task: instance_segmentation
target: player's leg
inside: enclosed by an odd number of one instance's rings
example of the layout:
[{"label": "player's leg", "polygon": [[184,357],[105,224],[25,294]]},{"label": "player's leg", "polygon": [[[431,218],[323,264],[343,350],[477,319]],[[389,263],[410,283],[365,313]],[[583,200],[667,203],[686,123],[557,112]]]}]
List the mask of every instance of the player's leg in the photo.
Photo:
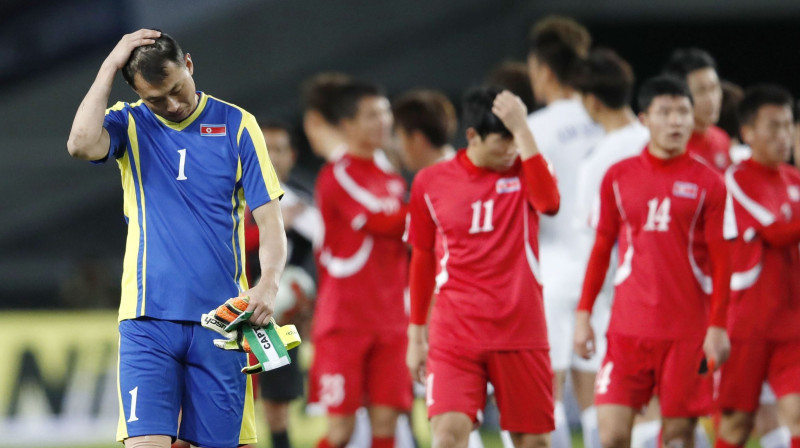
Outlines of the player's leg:
[{"label": "player's leg", "polygon": [[790,448],[800,448],[800,393],[793,393],[780,397],[778,403],[779,413],[787,423],[791,437]]},{"label": "player's leg", "polygon": [[428,356],[426,386],[426,403],[431,424],[433,447],[467,447],[471,432],[478,422],[478,414],[485,408],[488,376],[486,371],[485,358],[480,352],[431,345]]},{"label": "player's leg", "polygon": [[441,414],[436,415],[431,418],[432,434],[432,446],[436,448],[464,448],[468,446],[468,440],[474,424],[471,418],[466,414],[459,412],[446,412]]},{"label": "player's leg", "polygon": [[611,298],[613,291],[603,291],[598,299],[591,317],[591,321],[595,336],[595,352],[591,359],[587,360],[580,357],[573,353],[571,361],[571,375],[574,395],[581,411],[581,422],[584,444],[584,448],[600,448],[600,443],[596,409],[594,405],[595,383],[597,373],[605,356],[606,350],[606,334],[610,318]]},{"label": "player's leg", "polygon": [[214,346],[213,341],[219,335],[204,328],[199,323],[187,324],[192,330],[192,338],[185,360],[182,408],[179,436],[183,440],[190,442],[193,446],[230,447],[256,443],[255,401],[253,391],[253,378],[240,372],[248,363],[247,355],[241,352],[221,350]]},{"label": "player's leg", "polygon": [[672,418],[662,417],[662,429],[661,436],[663,446],[667,448],[694,448],[694,435],[697,422],[697,418]]},{"label": "player's leg", "polygon": [[178,416],[180,411],[184,377],[183,366],[180,361],[189,343],[189,334],[181,323],[141,318],[121,321],[119,325],[120,340],[119,345],[118,385],[121,412],[117,432],[117,440],[126,444],[164,444],[164,438],[151,436],[166,436],[166,447],[170,446],[172,438],[178,435]]},{"label": "player's leg", "polygon": [[404,333],[377,335],[370,350],[365,363],[366,385],[372,434],[372,448],[394,447],[398,418],[402,414],[410,411],[413,398],[411,377],[405,363],[405,355],[407,347],[407,337]]},{"label": "player's leg", "polygon": [[712,407],[712,375],[700,375],[698,370],[704,355],[701,338],[684,340],[659,341],[657,351],[661,361],[657,363],[656,378],[656,388],[659,394],[662,418],[662,428],[661,433],[662,445],[668,447],[693,447],[695,442],[695,431],[698,418],[710,414]]},{"label": "player's leg", "polygon": [[542,349],[497,351],[489,353],[487,365],[489,378],[494,387],[495,397],[500,415],[500,427],[510,433],[512,441],[516,447],[548,447],[550,443],[550,434],[555,426],[553,411],[553,375],[547,350]]},{"label": "player's leg", "polygon": [[763,383],[762,388],[761,395],[759,399],[759,407],[756,412],[753,433],[753,435],[759,439],[759,443],[762,448],[789,448],[790,442],[790,434],[788,428],[781,423],[778,413],[777,400],[774,393],[767,383]]},{"label": "player's leg", "polygon": [[341,332],[331,332],[317,337],[315,341],[314,360],[314,384],[310,385],[315,388],[314,395],[327,410],[328,416],[328,426],[326,434],[317,446],[334,447],[343,447],[350,441],[355,425],[355,412],[363,404],[367,353],[373,343],[374,336],[370,334],[357,334]]},{"label": "player's leg", "polygon": [[660,408],[658,398],[654,396],[645,409],[644,413],[635,415],[631,438],[631,448],[659,448],[659,441],[661,429],[661,419]]},{"label": "player's leg", "polygon": [[766,343],[734,339],[731,343],[731,351],[729,359],[721,367],[719,374],[719,382],[717,389],[716,408],[720,410],[719,423],[717,433],[716,448],[729,448],[733,446],[744,446],[753,430],[754,418],[767,370],[768,360]]},{"label": "player's leg", "polygon": [[616,404],[597,404],[597,410],[598,424],[601,443],[603,448],[626,448],[630,447],[631,435],[631,431],[635,414],[634,408],[629,406]]},{"label": "player's leg", "polygon": [[[171,437],[164,435],[154,435],[150,436],[142,436],[132,437],[125,439],[124,444],[125,448],[169,448],[171,445]],[[190,446],[187,442],[186,447]]]},{"label": "player's leg", "polygon": [[260,393],[264,401],[265,416],[268,423],[273,448],[290,448],[291,444],[288,436],[289,416],[289,405],[292,400],[302,397],[303,393],[303,381],[299,366],[299,357],[298,348],[288,351],[293,363],[283,367],[262,373],[258,375]]},{"label": "player's leg", "polygon": [[786,424],[789,430],[791,438],[790,444],[791,448],[800,448],[800,341],[791,340],[789,341],[773,342],[774,346],[768,369],[769,369],[768,377],[770,385],[778,399],[778,409],[780,417]]},{"label": "player's leg", "polygon": [[619,335],[608,335],[606,355],[597,376],[595,392],[595,402],[597,407],[598,427],[601,444],[604,448],[629,447],[631,442],[631,433],[636,411],[643,408],[651,399],[655,386],[655,367],[660,359],[658,344],[650,340],[636,337]]}]

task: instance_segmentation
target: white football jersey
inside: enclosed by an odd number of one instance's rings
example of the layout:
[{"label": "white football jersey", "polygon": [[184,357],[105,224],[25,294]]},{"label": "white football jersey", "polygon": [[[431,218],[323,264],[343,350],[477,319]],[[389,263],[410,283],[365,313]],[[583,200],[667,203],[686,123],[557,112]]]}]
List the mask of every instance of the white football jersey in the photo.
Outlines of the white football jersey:
[{"label": "white football jersey", "polygon": [[545,300],[549,297],[567,297],[577,304],[585,268],[585,260],[582,260],[576,243],[574,223],[576,210],[578,177],[580,164],[590,153],[604,133],[602,127],[592,121],[583,107],[579,99],[558,100],[528,116],[528,123],[540,151],[552,165],[556,175],[561,199],[561,207],[556,216],[541,216],[540,221],[540,254]]}]

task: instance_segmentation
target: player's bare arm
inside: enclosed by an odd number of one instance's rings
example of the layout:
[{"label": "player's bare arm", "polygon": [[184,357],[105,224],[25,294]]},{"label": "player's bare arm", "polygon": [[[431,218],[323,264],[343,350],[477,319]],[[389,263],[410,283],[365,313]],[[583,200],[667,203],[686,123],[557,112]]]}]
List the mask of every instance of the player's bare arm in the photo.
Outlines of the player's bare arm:
[{"label": "player's bare arm", "polygon": [[590,322],[590,312],[583,310],[576,311],[576,318],[574,338],[574,351],[580,356],[585,359],[589,359],[595,354],[595,337],[593,329]]},{"label": "player's bare arm", "polygon": [[122,38],[102,64],[95,80],[80,105],[76,113],[70,133],[67,145],[70,156],[86,160],[96,160],[101,159],[107,155],[110,143],[110,136],[103,126],[104,118],[115,75],[127,62],[133,50],[138,47],[155,43],[154,39],[160,36],[161,32],[152,30],[142,29]]},{"label": "player's bare arm", "polygon": [[427,357],[428,347],[426,337],[427,329],[427,325],[420,325],[410,324],[408,328],[408,345],[406,357],[406,363],[412,377],[415,381],[424,382],[426,374],[425,369],[425,361]]},{"label": "player's bare arm", "polygon": [[506,90],[497,95],[493,104],[492,111],[503,123],[512,134],[517,145],[522,159],[525,160],[538,154],[539,149],[529,128],[526,120],[527,114],[527,110],[520,98]]},{"label": "player's bare arm", "polygon": [[261,277],[257,284],[242,294],[250,297],[250,302],[247,311],[253,311],[253,314],[249,320],[253,325],[264,326],[268,323],[273,313],[276,295],[280,279],[286,262],[287,252],[286,236],[280,206],[278,200],[273,200],[251,211],[259,230],[259,256],[261,271]]},{"label": "player's bare arm", "polygon": [[704,352],[709,363],[709,370],[713,370],[717,368],[727,360],[730,354],[731,344],[726,329],[720,327],[710,326],[707,331],[704,341],[703,348]]}]

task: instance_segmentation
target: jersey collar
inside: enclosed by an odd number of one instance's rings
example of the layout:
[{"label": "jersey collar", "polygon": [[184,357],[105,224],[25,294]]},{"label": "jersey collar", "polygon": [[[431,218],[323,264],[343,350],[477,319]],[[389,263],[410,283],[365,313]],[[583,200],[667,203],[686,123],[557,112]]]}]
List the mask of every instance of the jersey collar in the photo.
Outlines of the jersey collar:
[{"label": "jersey collar", "polygon": [[204,92],[198,92],[200,95],[197,106],[192,114],[180,122],[172,122],[156,114],[152,114],[165,125],[173,130],[180,131],[192,124],[203,111],[207,103],[208,97]]}]

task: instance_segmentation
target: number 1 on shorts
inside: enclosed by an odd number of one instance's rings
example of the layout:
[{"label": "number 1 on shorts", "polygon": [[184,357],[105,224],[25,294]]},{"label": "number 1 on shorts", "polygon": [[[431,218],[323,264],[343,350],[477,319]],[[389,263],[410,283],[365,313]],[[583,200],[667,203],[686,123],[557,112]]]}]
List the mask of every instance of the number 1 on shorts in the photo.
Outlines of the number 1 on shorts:
[{"label": "number 1 on shorts", "polygon": [[138,421],[138,417],[136,415],[136,407],[138,391],[138,386],[128,392],[131,396],[131,407],[129,419],[128,418],[127,422],[133,422]]}]

